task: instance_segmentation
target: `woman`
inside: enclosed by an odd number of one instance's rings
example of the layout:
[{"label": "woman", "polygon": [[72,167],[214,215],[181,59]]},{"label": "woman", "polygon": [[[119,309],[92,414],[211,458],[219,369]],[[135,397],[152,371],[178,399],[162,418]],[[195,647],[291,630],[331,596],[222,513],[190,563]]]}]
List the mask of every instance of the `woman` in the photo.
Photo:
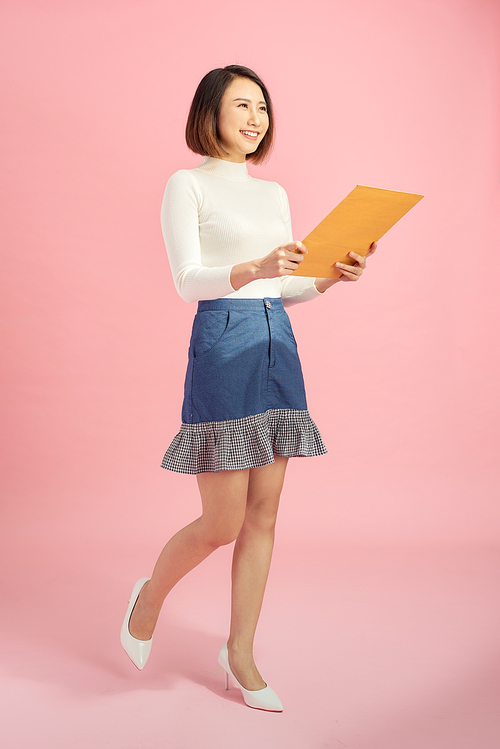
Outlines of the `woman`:
[{"label": "woman", "polygon": [[366,259],[353,253],[355,266],[339,264],[340,280],[292,277],[307,250],[302,243],[292,239],[287,193],[277,184],[249,177],[246,162],[262,163],[272,147],[274,128],[272,104],[267,90],[260,78],[248,68],[233,65],[207,73],[193,98],[185,135],[189,149],[206,157],[198,168],[176,172],[167,184],[162,210],[162,227],[176,289],[186,302],[199,301],[189,351],[181,429],[166,452],[162,465],[167,469],[197,475],[203,514],[176,534],[162,550],[150,579],[144,578],[135,584],[122,628],[121,643],[136,666],[142,669],[150,653],[153,632],[164,598],[178,581],[219,546],[234,542],[230,636],[218,655],[228,687],[228,675],[233,678],[249,706],[278,712],[284,709],[275,692],[264,682],[253,660],[253,642],[270,565],[278,505],[289,457],[319,455],[326,451],[316,426],[308,414],[300,364],[290,324],[283,306],[317,298],[339,280],[356,281],[362,273]]}]

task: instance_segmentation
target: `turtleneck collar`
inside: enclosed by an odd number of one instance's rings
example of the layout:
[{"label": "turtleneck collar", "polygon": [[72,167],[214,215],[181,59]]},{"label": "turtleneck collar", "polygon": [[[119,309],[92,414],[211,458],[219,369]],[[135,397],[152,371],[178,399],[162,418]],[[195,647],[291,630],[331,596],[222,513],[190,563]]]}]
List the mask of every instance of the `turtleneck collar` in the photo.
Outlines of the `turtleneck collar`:
[{"label": "turtleneck collar", "polygon": [[242,182],[251,179],[250,175],[248,174],[247,163],[245,162],[233,162],[211,157],[205,157],[201,165],[196,169],[237,182]]}]

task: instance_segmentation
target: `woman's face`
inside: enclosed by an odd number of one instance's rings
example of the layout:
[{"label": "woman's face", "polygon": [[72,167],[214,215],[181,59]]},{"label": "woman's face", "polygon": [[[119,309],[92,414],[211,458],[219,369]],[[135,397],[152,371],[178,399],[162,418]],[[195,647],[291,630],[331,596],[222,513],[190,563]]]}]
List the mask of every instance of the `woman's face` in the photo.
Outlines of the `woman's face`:
[{"label": "woman's face", "polygon": [[220,157],[225,160],[237,162],[244,162],[247,154],[254,153],[269,128],[269,119],[267,108],[261,88],[254,82],[246,78],[236,78],[230,83],[223,96],[218,121],[218,136],[226,154]]}]

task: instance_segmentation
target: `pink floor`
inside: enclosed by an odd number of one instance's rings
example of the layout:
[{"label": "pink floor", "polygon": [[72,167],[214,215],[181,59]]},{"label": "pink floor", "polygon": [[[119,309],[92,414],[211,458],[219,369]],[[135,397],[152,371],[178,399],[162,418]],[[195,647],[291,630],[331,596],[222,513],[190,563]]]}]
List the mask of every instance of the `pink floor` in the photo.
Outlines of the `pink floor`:
[{"label": "pink floor", "polygon": [[94,543],[84,548],[69,541],[60,545],[18,544],[8,551],[13,570],[26,569],[25,555],[37,563],[32,578],[4,577],[1,587],[3,636],[1,690],[3,746],[13,749],[67,749],[75,747],[134,749],[211,747],[317,749],[344,747],[367,749],[497,749],[500,745],[499,550],[475,547],[304,547],[293,549],[278,542],[256,646],[257,663],[286,706],[282,715],[248,709],[234,688],[226,694],[216,656],[227,632],[230,548],[221,549],[175,588],[162,614],[150,660],[142,673],[137,671],[120,648],[118,633],[126,602],[135,578],[148,573],[155,550],[135,545],[131,548]]}]

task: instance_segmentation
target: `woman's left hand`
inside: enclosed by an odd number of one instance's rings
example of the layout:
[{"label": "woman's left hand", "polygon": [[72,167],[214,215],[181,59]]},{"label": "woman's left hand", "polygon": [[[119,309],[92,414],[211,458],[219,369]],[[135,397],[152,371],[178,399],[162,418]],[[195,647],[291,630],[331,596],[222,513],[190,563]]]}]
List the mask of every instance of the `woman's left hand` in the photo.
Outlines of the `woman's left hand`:
[{"label": "woman's left hand", "polygon": [[349,256],[353,258],[356,262],[353,266],[340,263],[336,263],[335,266],[342,274],[339,279],[341,281],[358,281],[366,267],[366,259],[376,251],[377,243],[373,242],[366,256],[362,256],[354,252],[350,252]]},{"label": "woman's left hand", "polygon": [[373,242],[370,247],[369,251],[365,257],[354,252],[348,254],[356,261],[354,265],[349,265],[341,263],[336,263],[335,268],[342,273],[338,279],[315,278],[315,284],[318,291],[322,292],[334,284],[340,281],[358,281],[366,267],[366,259],[376,251],[377,247],[377,243]]}]

